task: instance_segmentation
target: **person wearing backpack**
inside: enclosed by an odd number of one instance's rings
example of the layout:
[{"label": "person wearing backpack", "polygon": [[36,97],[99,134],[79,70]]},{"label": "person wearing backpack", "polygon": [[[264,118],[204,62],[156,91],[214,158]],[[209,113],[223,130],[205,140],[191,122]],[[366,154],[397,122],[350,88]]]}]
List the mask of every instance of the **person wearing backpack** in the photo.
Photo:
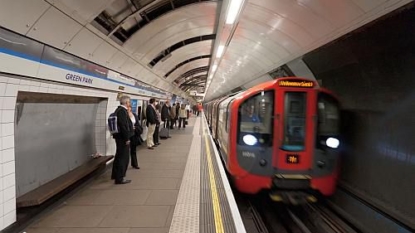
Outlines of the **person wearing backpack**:
[{"label": "person wearing backpack", "polygon": [[[109,120],[109,127],[111,132],[116,142],[116,152],[113,164],[112,175],[112,179],[114,179],[116,184],[126,184],[131,182],[131,180],[124,179],[128,166],[129,162],[130,144],[130,139],[133,135],[133,127],[132,123],[128,114],[128,108],[130,105],[130,97],[125,95],[120,98],[120,106],[115,110],[114,114],[111,114]],[[116,118],[116,124],[111,124],[110,119]],[[116,129],[114,126],[116,125]]]}]

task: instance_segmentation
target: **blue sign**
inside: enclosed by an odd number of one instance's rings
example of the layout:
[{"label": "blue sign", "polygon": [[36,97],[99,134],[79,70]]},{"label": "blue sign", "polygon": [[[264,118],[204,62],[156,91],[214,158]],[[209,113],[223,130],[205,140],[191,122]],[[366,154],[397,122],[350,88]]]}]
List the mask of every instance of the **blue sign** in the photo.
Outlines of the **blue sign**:
[{"label": "blue sign", "polygon": [[137,114],[138,100],[136,99],[132,99],[131,102],[131,106],[132,112]]}]

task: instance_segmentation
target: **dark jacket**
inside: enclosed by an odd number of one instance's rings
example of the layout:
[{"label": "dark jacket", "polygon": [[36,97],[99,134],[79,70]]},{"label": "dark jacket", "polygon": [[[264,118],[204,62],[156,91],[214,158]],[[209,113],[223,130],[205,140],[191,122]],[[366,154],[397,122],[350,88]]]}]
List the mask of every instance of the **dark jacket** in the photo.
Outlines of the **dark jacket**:
[{"label": "dark jacket", "polygon": [[149,124],[156,124],[157,122],[157,115],[155,110],[153,106],[152,105],[148,105],[146,109],[146,123],[147,121],[146,125],[149,126]]},{"label": "dark jacket", "polygon": [[133,113],[134,117],[135,117],[136,123],[134,124],[134,128],[135,128],[133,136],[132,135],[131,139],[136,145],[141,145],[142,142],[141,135],[143,133],[143,129],[140,122],[140,119],[137,114]]},{"label": "dark jacket", "polygon": [[116,110],[118,128],[120,133],[114,134],[114,138],[116,139],[120,139],[126,142],[128,141],[133,134],[133,126],[131,121],[128,115],[127,109],[121,106],[119,106]]},{"label": "dark jacket", "polygon": [[162,107],[161,112],[161,120],[163,121],[170,120],[170,113],[169,108],[165,103]]}]

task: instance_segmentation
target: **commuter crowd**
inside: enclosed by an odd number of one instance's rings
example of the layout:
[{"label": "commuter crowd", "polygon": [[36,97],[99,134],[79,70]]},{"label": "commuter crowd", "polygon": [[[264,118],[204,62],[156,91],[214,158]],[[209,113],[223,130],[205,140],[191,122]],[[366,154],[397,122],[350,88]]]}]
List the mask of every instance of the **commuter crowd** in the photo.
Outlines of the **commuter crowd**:
[{"label": "commuter crowd", "polygon": [[[125,178],[131,156],[131,166],[135,169],[140,169],[137,157],[137,146],[142,145],[143,141],[141,136],[144,132],[142,122],[147,127],[146,145],[148,150],[153,150],[162,143],[158,140],[171,138],[168,131],[177,127],[178,130],[185,129],[191,112],[190,105],[175,103],[171,106],[168,100],[161,106],[153,97],[149,100],[148,105],[145,110],[145,115],[141,122],[140,116],[133,112],[131,106],[131,101],[130,97],[125,95],[120,98],[120,104],[113,114],[111,114],[108,120],[109,129],[115,139],[116,145],[116,150],[111,177],[115,182],[115,184],[126,184],[132,181]],[[192,107],[193,113],[198,116],[201,109],[201,104]]]}]

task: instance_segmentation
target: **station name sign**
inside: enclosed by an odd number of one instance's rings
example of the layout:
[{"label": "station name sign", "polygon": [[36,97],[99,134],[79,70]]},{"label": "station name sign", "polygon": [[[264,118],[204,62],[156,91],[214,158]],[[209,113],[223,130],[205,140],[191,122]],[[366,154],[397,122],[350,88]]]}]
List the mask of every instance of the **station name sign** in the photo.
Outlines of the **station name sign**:
[{"label": "station name sign", "polygon": [[296,80],[282,80],[278,82],[278,85],[281,87],[297,87],[310,88],[314,87],[314,82],[310,81]]}]

